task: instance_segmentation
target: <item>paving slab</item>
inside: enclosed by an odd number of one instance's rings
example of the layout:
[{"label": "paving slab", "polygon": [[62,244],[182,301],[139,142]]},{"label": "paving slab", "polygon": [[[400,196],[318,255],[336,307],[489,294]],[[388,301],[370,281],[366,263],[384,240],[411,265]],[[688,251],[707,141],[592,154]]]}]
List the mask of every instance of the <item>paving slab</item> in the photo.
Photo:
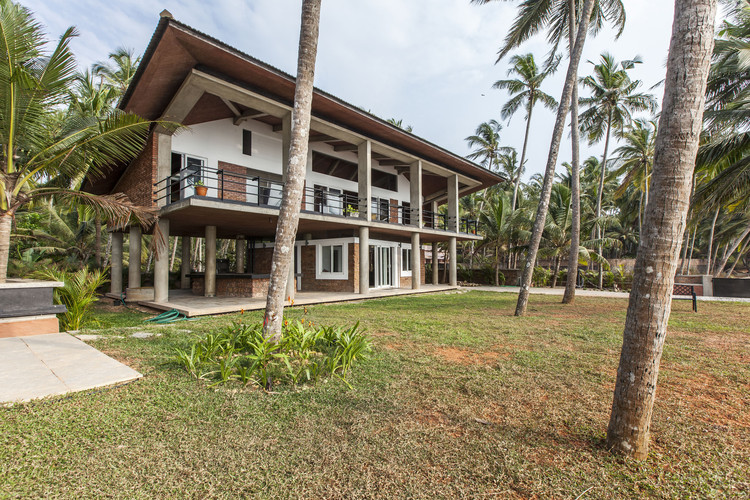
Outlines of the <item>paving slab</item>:
[{"label": "paving slab", "polygon": [[140,373],[104,354],[75,337],[66,333],[29,336],[0,339],[0,403],[10,403],[21,402],[132,381],[142,377]]}]

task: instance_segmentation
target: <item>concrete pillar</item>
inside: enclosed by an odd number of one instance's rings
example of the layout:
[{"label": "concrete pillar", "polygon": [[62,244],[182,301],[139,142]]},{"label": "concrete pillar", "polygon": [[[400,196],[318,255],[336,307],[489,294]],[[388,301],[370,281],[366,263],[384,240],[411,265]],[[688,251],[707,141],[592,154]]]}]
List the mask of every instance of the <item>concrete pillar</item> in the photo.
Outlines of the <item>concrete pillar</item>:
[{"label": "concrete pillar", "polygon": [[170,228],[168,219],[160,219],[158,223],[159,230],[162,234],[162,238],[155,236],[156,239],[154,261],[154,300],[157,302],[164,302],[168,301],[169,278],[169,244]]},{"label": "concrete pillar", "polygon": [[128,288],[141,288],[141,269],[142,233],[141,226],[130,226],[129,237],[129,265]]},{"label": "concrete pillar", "polygon": [[448,213],[448,230],[452,232],[458,232],[459,228],[459,221],[458,217],[459,213],[458,192],[458,175],[451,175],[447,180],[447,191]]},{"label": "concrete pillar", "polygon": [[359,227],[359,293],[363,295],[369,294],[369,227]]},{"label": "concrete pillar", "polygon": [[456,245],[457,241],[456,237],[450,237],[449,246],[449,255],[450,263],[449,278],[449,282],[450,286],[457,286],[457,250]]},{"label": "concrete pillar", "polygon": [[171,176],[171,162],[172,136],[168,134],[155,132],[154,134],[157,148],[157,183],[156,190],[160,190],[157,195],[157,206],[162,207],[167,205],[169,189],[165,187],[168,185],[166,179]]},{"label": "concrete pillar", "polygon": [[421,252],[420,237],[419,233],[414,232],[411,236],[411,247],[412,245],[411,254],[412,280],[412,289],[417,290],[421,288]]},{"label": "concrete pillar", "polygon": [[289,160],[289,155],[291,143],[291,112],[282,117],[282,128],[281,132],[282,140],[282,181],[285,182],[287,177],[287,171]]},{"label": "concrete pillar", "polygon": [[190,289],[191,285],[190,279],[188,275],[191,271],[191,236],[183,236],[181,239],[182,246],[181,259],[181,289]]},{"label": "concrete pillar", "polygon": [[204,297],[214,297],[216,288],[216,226],[205,226],[205,263],[204,286]]},{"label": "concrete pillar", "polygon": [[431,259],[432,266],[432,282],[435,286],[439,284],[439,267],[438,250],[438,246],[437,242],[432,242],[432,261]]},{"label": "concrete pillar", "polygon": [[110,279],[111,287],[111,293],[119,296],[123,291],[122,287],[123,255],[123,233],[119,232],[113,232],[111,236],[112,237],[111,252],[111,275]]},{"label": "concrete pillar", "polygon": [[235,243],[235,255],[236,273],[244,273],[245,271],[246,242],[244,236],[237,236]]},{"label": "concrete pillar", "polygon": [[288,299],[294,299],[296,291],[295,282],[295,265],[296,257],[295,252],[296,246],[295,244],[291,253],[291,258],[292,260],[290,264],[286,287],[286,295]]},{"label": "concrete pillar", "polygon": [[423,228],[422,205],[422,163],[418,160],[410,165],[410,218],[411,224],[419,228]]},{"label": "concrete pillar", "polygon": [[371,215],[372,211],[371,196],[372,198],[371,181],[372,147],[370,141],[365,141],[358,145],[358,193],[360,218],[370,221],[372,219]]}]

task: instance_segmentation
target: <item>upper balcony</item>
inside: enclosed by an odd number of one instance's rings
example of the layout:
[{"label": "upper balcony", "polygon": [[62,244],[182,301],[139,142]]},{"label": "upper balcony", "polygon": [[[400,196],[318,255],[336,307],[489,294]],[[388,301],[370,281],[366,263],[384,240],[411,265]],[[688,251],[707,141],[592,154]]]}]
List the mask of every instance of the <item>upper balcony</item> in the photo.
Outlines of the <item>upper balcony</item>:
[{"label": "upper balcony", "polygon": [[[274,179],[200,166],[193,168],[189,167],[172,176],[160,180],[154,184],[154,200],[158,206],[169,206],[184,200],[195,198],[274,210],[280,209],[284,182]],[[301,210],[302,214],[316,214],[344,222],[364,219],[365,208],[369,202],[371,208],[370,221],[377,223],[416,227],[421,212],[423,228],[455,234],[456,223],[460,235],[477,237],[477,220],[460,218],[457,222],[447,214],[433,212],[410,206],[409,203],[395,204],[391,200],[382,198],[360,199],[357,193],[337,188],[317,184],[313,186],[305,186]]]}]

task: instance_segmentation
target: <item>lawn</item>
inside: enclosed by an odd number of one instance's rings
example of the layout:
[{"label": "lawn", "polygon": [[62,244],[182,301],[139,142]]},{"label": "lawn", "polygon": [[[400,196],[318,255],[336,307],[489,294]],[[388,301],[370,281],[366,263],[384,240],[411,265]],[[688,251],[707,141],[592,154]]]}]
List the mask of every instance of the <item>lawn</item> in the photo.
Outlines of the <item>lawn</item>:
[{"label": "lawn", "polygon": [[[273,395],[232,386],[211,388],[188,377],[172,360],[174,348],[185,346],[190,338],[236,321],[260,321],[260,312],[222,316],[161,327],[142,327],[143,313],[100,308],[97,313],[103,338],[91,344],[142,372],[145,378],[126,386],[0,409],[0,497],[34,496],[151,498],[156,497],[498,497],[621,498],[750,497],[750,304],[699,303],[699,314],[691,313],[689,301],[675,302],[659,378],[650,457],[641,463],[612,456],[603,448],[627,303],[620,299],[579,298],[574,306],[559,305],[559,297],[532,295],[528,317],[514,318],[515,295],[471,291],[374,300],[360,303],[308,307],[306,318],[318,324],[350,324],[359,320],[372,337],[374,350],[369,359],[355,366],[350,378],[353,390],[338,380]],[[161,333],[145,340],[128,337],[137,330]],[[305,310],[294,307],[288,315],[301,318]]]}]

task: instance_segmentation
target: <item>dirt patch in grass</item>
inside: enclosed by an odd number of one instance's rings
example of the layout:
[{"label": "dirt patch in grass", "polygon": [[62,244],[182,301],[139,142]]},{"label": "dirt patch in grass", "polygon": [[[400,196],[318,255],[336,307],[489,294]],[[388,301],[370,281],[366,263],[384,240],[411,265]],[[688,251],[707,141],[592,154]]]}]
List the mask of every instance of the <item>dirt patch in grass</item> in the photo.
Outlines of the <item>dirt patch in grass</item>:
[{"label": "dirt patch in grass", "polygon": [[[501,357],[501,353],[492,351],[488,352],[477,353],[462,349],[451,347],[440,347],[435,350],[436,355],[446,361],[463,365],[492,365]],[[505,353],[505,357],[510,356],[510,353]]]}]

